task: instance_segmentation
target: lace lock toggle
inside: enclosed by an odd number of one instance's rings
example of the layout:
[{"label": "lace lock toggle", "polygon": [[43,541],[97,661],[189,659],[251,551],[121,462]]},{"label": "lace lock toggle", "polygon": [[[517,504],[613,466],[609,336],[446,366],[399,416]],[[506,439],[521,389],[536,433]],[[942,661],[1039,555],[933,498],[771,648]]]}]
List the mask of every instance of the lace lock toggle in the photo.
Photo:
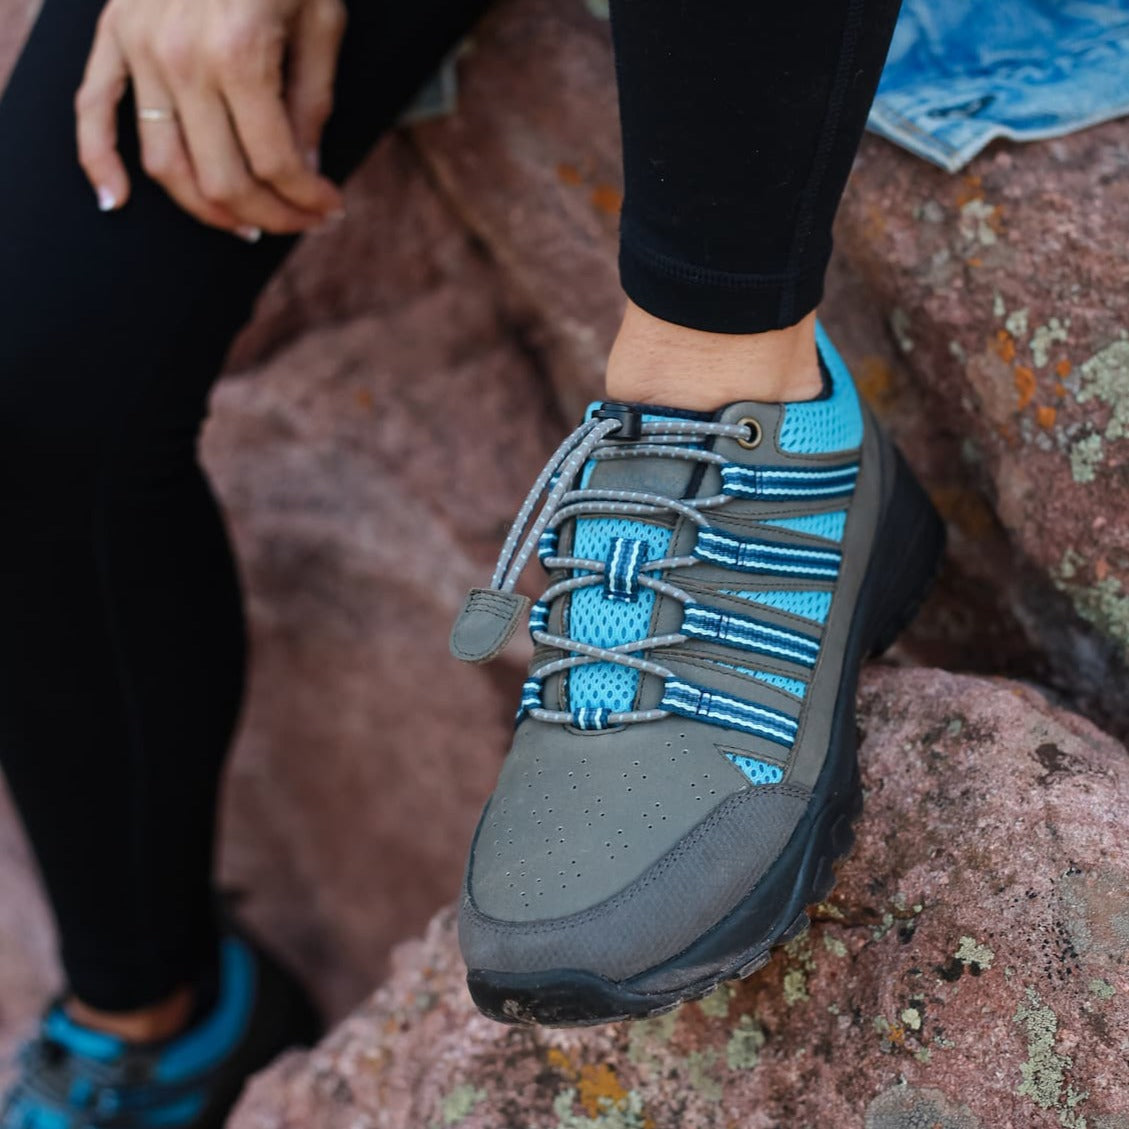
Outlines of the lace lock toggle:
[{"label": "lace lock toggle", "polygon": [[643,415],[640,409],[627,404],[616,402],[603,402],[600,407],[594,414],[594,418],[605,420],[616,420],[620,422],[620,429],[606,437],[610,440],[629,441],[639,440],[642,436]]},{"label": "lace lock toggle", "polygon": [[513,592],[505,592],[490,588],[473,588],[469,594],[453,626],[450,638],[450,651],[455,658],[470,663],[485,663],[496,657],[506,646],[530,607],[529,597]]}]

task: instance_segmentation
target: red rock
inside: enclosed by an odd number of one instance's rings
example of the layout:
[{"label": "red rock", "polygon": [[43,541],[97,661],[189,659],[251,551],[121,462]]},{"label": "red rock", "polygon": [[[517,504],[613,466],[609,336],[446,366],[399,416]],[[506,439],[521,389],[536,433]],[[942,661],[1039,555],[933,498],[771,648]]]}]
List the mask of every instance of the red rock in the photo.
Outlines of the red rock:
[{"label": "red rock", "polygon": [[655,1021],[576,1031],[509,1029],[478,1016],[466,995],[449,911],[438,915],[424,939],[398,948],[391,980],[314,1052],[289,1058],[255,1081],[232,1122],[234,1129],[457,1126],[461,1129],[643,1129],[764,1129],[821,1125],[865,1129],[1031,1129],[1123,1125],[1129,1099],[1125,1038],[1129,1023],[1129,853],[1123,828],[1129,797],[1129,763],[1123,747],[1080,718],[1051,707],[1041,696],[1014,683],[889,667],[870,669],[860,693],[866,804],[856,849],[842,866],[837,891],[814,912],[815,926],[751,979]]},{"label": "red rock", "polygon": [[24,40],[42,0],[1,0],[0,5],[0,91],[18,56]]},{"label": "red rock", "polygon": [[[487,580],[504,528],[556,439],[556,425],[542,385],[497,318],[491,269],[448,231],[430,286],[404,287],[399,308],[306,333],[258,369],[231,377],[218,388],[203,448],[229,515],[248,587],[254,658],[249,707],[233,766],[225,874],[248,892],[249,915],[316,980],[333,1011],[349,1006],[380,977],[390,945],[422,924],[457,887],[467,841],[507,740],[521,658],[491,669],[464,667],[447,655],[447,633],[467,588]],[[385,232],[385,269],[414,248],[397,239]]]},{"label": "red rock", "polygon": [[[961,458],[960,437],[947,430],[942,413],[910,371],[886,329],[883,306],[871,296],[857,271],[842,254],[832,259],[821,315],[851,369],[862,393],[892,433],[947,521],[949,549],[933,595],[898,645],[901,653],[929,665],[982,673],[1006,672],[1026,678],[1047,679],[1049,666],[1034,640],[1030,614],[1023,615],[1032,600],[1030,593],[1049,587],[1034,568],[1019,561],[993,509],[984,486]],[[1058,608],[1060,622],[1073,619],[1061,597],[1051,603]]]},{"label": "red rock", "polygon": [[[929,419],[925,441],[909,450],[947,452],[949,489],[940,496],[965,543],[957,549],[971,586],[993,588],[1036,652],[1041,673],[1093,714],[1124,734],[1126,650],[1129,645],[1129,522],[1129,444],[1123,434],[1129,400],[1129,337],[1123,296],[1126,273],[1124,247],[1129,234],[1129,186],[1124,157],[1129,120],[1120,120],[1045,144],[991,147],[961,177],[952,177],[874,138],[864,142],[838,223],[838,246],[863,283],[858,298],[883,312],[911,390],[892,414]],[[992,521],[980,521],[980,498],[986,498],[1010,544],[1011,568],[1000,555]]]},{"label": "red rock", "polygon": [[0,1094],[4,1090],[7,1073],[19,1040],[40,1013],[48,996],[58,989],[57,975],[51,956],[53,942],[50,920],[37,884],[36,875],[7,793],[0,781]]},{"label": "red rock", "polygon": [[[432,186],[416,152],[400,132],[385,138],[345,186],[346,219],[335,227],[301,240],[258,301],[254,315],[234,345],[227,367],[238,372],[268,358],[273,351],[313,330],[334,326],[361,315],[391,316],[413,297],[460,277],[480,255],[469,248],[467,231],[448,203]],[[443,327],[447,336],[457,337],[460,327]],[[491,275],[490,291],[497,289],[497,281]]]},{"label": "red rock", "polygon": [[567,420],[577,418],[585,403],[600,393],[606,357],[625,304],[616,267],[618,212],[622,183],[614,74],[608,24],[578,1],[559,3],[549,0],[508,0],[494,7],[471,39],[471,50],[460,62],[459,113],[413,129],[413,140],[458,214],[499,265],[500,291],[511,307],[516,330],[528,340],[551,379]]}]

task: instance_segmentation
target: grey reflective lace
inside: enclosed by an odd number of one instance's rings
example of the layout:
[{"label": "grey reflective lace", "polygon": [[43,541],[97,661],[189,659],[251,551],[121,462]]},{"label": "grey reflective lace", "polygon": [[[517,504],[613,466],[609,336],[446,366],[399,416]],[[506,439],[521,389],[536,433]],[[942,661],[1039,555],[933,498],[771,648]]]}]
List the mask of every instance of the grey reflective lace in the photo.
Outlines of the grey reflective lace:
[{"label": "grey reflective lace", "polygon": [[[581,425],[555,451],[527,494],[502,548],[490,585],[493,590],[511,594],[545,532],[556,530],[563,522],[581,517],[620,516],[651,517],[667,513],[686,518],[701,527],[708,523],[702,513],[728,503],[732,496],[722,493],[695,499],[675,499],[659,493],[571,486],[589,459],[600,461],[637,457],[681,459],[720,466],[729,460],[713,451],[679,445],[684,440],[711,437],[746,439],[750,433],[746,425],[674,419],[642,423],[642,439],[630,441],[613,439],[621,425],[618,420],[596,418]],[[684,643],[688,637],[680,633],[653,636],[608,648],[592,645],[541,630],[532,631],[534,642],[564,652],[565,656],[531,670],[529,678],[539,680],[568,669],[600,662],[614,663],[666,679],[675,677],[667,667],[636,655]],[[575,590],[603,584],[606,562],[570,556],[549,556],[542,561],[550,570],[580,570],[585,573],[557,581],[544,591],[539,602],[545,606]],[[700,564],[696,556],[679,556],[648,560],[639,572],[638,583],[685,605],[693,601],[689,594],[655,574],[666,574]],[[608,725],[657,720],[668,716],[668,710],[652,709],[609,713]],[[563,724],[573,722],[573,713],[532,707],[527,715],[541,721]],[[532,520],[538,500],[548,492],[537,519]]]}]

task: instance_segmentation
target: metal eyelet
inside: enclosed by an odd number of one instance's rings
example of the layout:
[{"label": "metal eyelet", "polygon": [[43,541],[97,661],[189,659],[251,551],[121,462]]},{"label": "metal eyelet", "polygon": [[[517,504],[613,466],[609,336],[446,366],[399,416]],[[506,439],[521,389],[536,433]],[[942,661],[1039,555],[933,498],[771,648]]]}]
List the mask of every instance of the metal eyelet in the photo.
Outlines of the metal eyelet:
[{"label": "metal eyelet", "polygon": [[743,417],[737,421],[737,426],[744,426],[748,428],[750,438],[746,439],[737,438],[737,443],[743,448],[751,450],[759,446],[763,438],[763,429],[761,423],[754,417]]}]

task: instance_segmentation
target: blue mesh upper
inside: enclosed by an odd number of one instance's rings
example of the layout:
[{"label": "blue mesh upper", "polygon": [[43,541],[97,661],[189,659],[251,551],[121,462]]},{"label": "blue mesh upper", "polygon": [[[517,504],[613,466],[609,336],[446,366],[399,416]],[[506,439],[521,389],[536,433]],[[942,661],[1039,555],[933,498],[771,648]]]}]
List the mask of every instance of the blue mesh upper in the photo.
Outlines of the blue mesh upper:
[{"label": "blue mesh upper", "polygon": [[771,673],[759,671],[746,671],[759,680],[782,689],[795,696],[802,698],[806,692],[806,685],[803,681]]},{"label": "blue mesh upper", "polygon": [[725,755],[731,760],[754,785],[778,784],[783,778],[784,773],[781,767],[745,755],[726,753]]},{"label": "blue mesh upper", "polygon": [[817,323],[816,336],[818,349],[831,377],[832,394],[825,399],[786,404],[779,436],[779,445],[782,451],[797,454],[820,454],[854,449],[860,446],[863,436],[863,419],[858,397],[848,369],[821,325]]},{"label": "blue mesh upper", "polygon": [[837,542],[842,540],[847,514],[846,510],[787,518],[763,520],[761,524],[782,528],[813,535]]},{"label": "blue mesh upper", "polygon": [[830,606],[832,596],[831,592],[806,590],[771,590],[765,591],[727,590],[722,594],[738,597],[759,604],[788,612],[819,623],[825,622]]}]

